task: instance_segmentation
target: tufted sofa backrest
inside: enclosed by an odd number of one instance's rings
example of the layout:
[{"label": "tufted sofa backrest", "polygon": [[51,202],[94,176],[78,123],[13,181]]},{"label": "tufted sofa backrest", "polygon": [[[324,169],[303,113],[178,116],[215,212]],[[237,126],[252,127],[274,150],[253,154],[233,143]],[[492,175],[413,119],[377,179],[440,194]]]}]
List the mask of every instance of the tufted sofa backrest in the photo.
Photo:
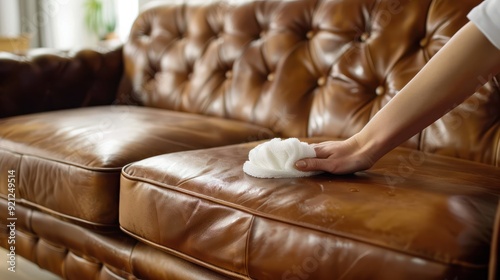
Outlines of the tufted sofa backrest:
[{"label": "tufted sofa backrest", "polygon": [[[283,137],[326,136],[345,138],[356,133],[401,89],[467,20],[466,15],[481,0],[293,0],[289,1],[255,1],[173,5],[162,3],[153,6],[142,12],[134,24],[129,40],[124,47],[125,75],[120,92],[121,101],[140,105],[241,120],[270,128]],[[447,115],[408,141],[405,145],[416,149],[498,165],[500,160],[500,101],[499,86],[496,77],[477,77],[478,92]]]}]

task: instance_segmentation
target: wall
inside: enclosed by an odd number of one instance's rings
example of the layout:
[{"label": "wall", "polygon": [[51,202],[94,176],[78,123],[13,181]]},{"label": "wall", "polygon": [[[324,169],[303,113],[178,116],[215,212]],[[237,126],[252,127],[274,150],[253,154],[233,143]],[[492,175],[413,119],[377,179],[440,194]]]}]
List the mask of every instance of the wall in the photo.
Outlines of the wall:
[{"label": "wall", "polygon": [[[98,45],[98,38],[88,30],[85,24],[85,17],[84,6],[85,0],[42,0],[43,4],[41,8],[44,12],[45,20],[49,28],[43,28],[44,46],[52,48],[65,49],[79,49],[83,48],[94,47]],[[116,0],[117,22],[117,34],[122,42],[127,39],[132,24],[138,13],[138,0]]]},{"label": "wall", "polygon": [[83,9],[85,0],[40,0],[41,4],[39,8],[39,14],[42,15],[41,29],[42,35],[42,43],[44,47],[62,49],[77,49],[96,46],[98,41],[87,29],[85,26],[84,16],[84,10]]},{"label": "wall", "polygon": [[123,42],[127,40],[129,33],[134,21],[137,16],[139,12],[139,0],[117,0],[116,2],[118,19],[117,32],[119,37]]},{"label": "wall", "polygon": [[17,0],[0,0],[0,37],[14,37],[20,35],[21,28],[20,26],[20,22],[18,17],[19,13],[19,4]]},{"label": "wall", "polygon": [[[31,39],[31,48],[39,47],[72,50],[99,46],[99,42],[97,37],[89,31],[85,25],[85,15],[84,6],[86,0],[0,0],[0,37],[12,36],[17,36],[24,34],[28,35]],[[129,32],[133,22],[137,16],[139,8],[139,0],[114,0],[116,4],[117,20],[117,28],[116,32],[121,42],[127,40]]]}]

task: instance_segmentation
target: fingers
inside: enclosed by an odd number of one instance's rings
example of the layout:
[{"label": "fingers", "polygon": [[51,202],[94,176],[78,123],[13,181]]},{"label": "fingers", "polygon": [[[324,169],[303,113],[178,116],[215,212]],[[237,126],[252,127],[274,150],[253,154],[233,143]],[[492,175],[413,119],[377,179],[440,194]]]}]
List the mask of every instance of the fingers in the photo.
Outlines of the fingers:
[{"label": "fingers", "polygon": [[354,158],[347,160],[339,158],[337,159],[327,158],[329,159],[311,158],[307,158],[299,160],[295,163],[295,168],[300,171],[308,172],[309,171],[323,171],[328,172],[334,174],[351,174],[355,172],[365,170],[371,167],[371,163],[367,161],[357,160]]},{"label": "fingers", "polygon": [[354,172],[368,169],[373,165],[373,161],[367,156],[360,152],[360,148],[355,140],[348,140],[344,141],[327,141],[312,145],[317,156],[313,158],[307,158],[299,160],[295,163],[295,169],[302,171],[324,171],[335,174],[350,174]]},{"label": "fingers", "polygon": [[317,144],[314,144],[313,147],[315,151],[317,159],[318,158],[327,158],[334,154],[337,146],[337,143],[333,142],[334,141],[328,141],[330,142],[325,142]]},{"label": "fingers", "polygon": [[330,172],[332,168],[331,163],[327,160],[315,158],[307,158],[297,161],[295,164],[296,169],[307,172],[308,171],[318,171],[318,170]]}]

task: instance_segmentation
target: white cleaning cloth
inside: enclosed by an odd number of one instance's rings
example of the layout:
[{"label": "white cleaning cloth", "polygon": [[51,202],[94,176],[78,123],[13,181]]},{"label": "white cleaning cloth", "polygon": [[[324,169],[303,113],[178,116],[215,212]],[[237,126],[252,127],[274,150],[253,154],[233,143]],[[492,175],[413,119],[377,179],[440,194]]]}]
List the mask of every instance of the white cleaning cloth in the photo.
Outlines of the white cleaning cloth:
[{"label": "white cleaning cloth", "polygon": [[317,157],[314,148],[305,142],[301,142],[296,138],[291,138],[284,140],[279,138],[275,138],[267,142],[258,145],[249,152],[249,160],[244,163],[243,168],[244,172],[252,176],[259,178],[283,178],[304,177],[317,174],[322,172],[303,172],[295,169],[294,165],[296,161],[304,158]]}]

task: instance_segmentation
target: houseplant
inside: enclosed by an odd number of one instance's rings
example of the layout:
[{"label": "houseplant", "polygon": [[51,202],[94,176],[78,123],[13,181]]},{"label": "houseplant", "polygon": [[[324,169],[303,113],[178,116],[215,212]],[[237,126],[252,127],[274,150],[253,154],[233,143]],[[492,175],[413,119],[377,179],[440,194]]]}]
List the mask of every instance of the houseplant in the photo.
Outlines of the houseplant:
[{"label": "houseplant", "polygon": [[88,29],[100,39],[98,40],[106,40],[111,39],[116,37],[115,33],[116,25],[116,16],[114,0],[85,0],[85,23]]}]

